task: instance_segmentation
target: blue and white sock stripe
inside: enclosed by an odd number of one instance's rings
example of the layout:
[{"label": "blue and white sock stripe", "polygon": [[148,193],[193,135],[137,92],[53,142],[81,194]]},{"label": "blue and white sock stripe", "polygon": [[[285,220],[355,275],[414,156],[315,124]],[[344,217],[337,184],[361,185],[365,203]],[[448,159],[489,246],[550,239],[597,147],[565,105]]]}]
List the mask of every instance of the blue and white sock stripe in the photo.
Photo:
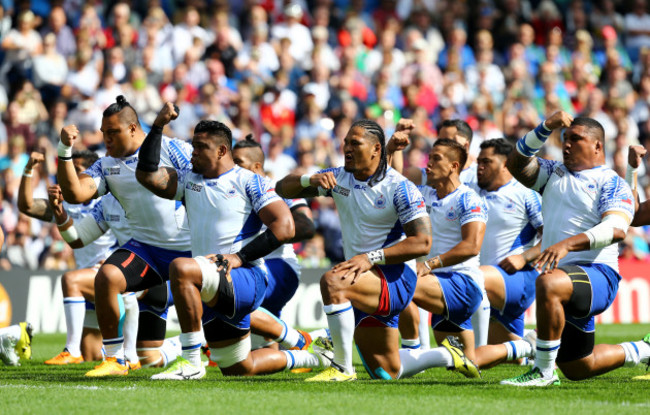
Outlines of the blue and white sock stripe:
[{"label": "blue and white sock stripe", "polygon": [[71,304],[86,303],[86,301],[85,299],[77,300],[68,299],[64,299],[64,304]]},{"label": "blue and white sock stripe", "polygon": [[420,344],[414,345],[406,345],[402,343],[401,346],[402,349],[408,349],[417,350],[421,348],[421,346]]},{"label": "blue and white sock stripe", "polygon": [[640,355],[639,350],[637,346],[634,342],[630,342],[630,343],[633,347],[637,355]]},{"label": "blue and white sock stripe", "polygon": [[200,349],[201,347],[201,343],[196,343],[198,344],[186,346],[182,346],[182,349],[183,351],[192,350]]},{"label": "blue and white sock stripe", "polygon": [[280,337],[277,341],[279,343],[283,342],[285,339],[288,333],[288,330],[285,322],[281,320],[279,320],[283,327],[282,335]]},{"label": "blue and white sock stripe", "polygon": [[118,338],[110,339],[106,339],[102,341],[103,345],[112,345],[122,343],[124,342],[124,337],[116,337]]},{"label": "blue and white sock stripe", "polygon": [[535,155],[544,144],[550,135],[551,131],[545,128],[542,123],[533,130],[529,132],[517,142],[516,146],[519,153],[527,157],[531,157]]},{"label": "blue and white sock stripe", "polygon": [[331,316],[340,314],[346,312],[350,310],[352,310],[352,306],[350,306],[346,308],[341,310],[336,310],[328,313],[327,311],[326,314]]},{"label": "blue and white sock stripe", "polygon": [[288,370],[290,370],[294,368],[295,364],[295,359],[293,355],[290,351],[285,351],[285,353],[287,356]]},{"label": "blue and white sock stripe", "polygon": [[507,344],[512,348],[513,354],[513,358],[516,358],[517,356],[517,349],[515,343],[513,341],[509,341]]},{"label": "blue and white sock stripe", "polygon": [[558,344],[557,346],[547,348],[541,347],[540,348],[539,343],[536,347],[537,352],[538,351],[545,352],[550,352],[559,349],[561,345]]}]

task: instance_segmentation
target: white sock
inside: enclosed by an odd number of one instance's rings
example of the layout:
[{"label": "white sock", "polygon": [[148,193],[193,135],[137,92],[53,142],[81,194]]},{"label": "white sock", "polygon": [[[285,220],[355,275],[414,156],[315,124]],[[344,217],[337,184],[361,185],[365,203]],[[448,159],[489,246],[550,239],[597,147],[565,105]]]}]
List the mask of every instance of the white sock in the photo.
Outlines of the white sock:
[{"label": "white sock", "polygon": [[482,300],[479,306],[472,316],[471,321],[472,326],[475,336],[475,347],[477,348],[487,344],[490,318],[490,304],[485,290],[483,290],[483,295]]},{"label": "white sock", "polygon": [[627,342],[619,344],[623,349],[625,353],[625,360],[624,367],[633,367],[638,365],[641,363],[647,363],[650,356],[650,345],[643,341],[637,341],[635,342]]},{"label": "white sock", "polygon": [[177,357],[181,355],[182,351],[182,348],[180,340],[180,336],[176,336],[165,339],[162,346],[159,349],[161,356],[163,360],[163,367],[165,367],[171,362],[175,361]]},{"label": "white sock", "polygon": [[319,358],[313,353],[311,353],[305,350],[295,350],[291,351],[282,351],[285,353],[287,360],[286,370],[289,370],[297,368],[315,368],[320,367],[321,363]]},{"label": "white sock", "polygon": [[420,349],[425,350],[429,350],[431,347],[429,326],[430,324],[429,317],[430,319],[430,314],[428,311],[418,307],[419,315],[420,319],[418,327],[419,338],[420,342]]},{"label": "white sock", "polygon": [[355,322],[354,313],[350,302],[346,302],[341,304],[324,305],[324,311],[326,314],[334,348],[334,362],[342,367],[347,374],[353,374],[354,370],[352,358],[353,352],[353,341],[355,326]]},{"label": "white sock", "polygon": [[5,335],[7,335],[13,337],[14,339],[19,340],[21,336],[22,332],[21,327],[17,324],[5,328],[1,328],[0,331],[0,336]]},{"label": "white sock", "polygon": [[82,337],[83,327],[86,309],[85,308],[85,301],[84,297],[65,297],[63,301],[64,303],[64,311],[67,330],[65,347],[71,355],[76,357],[81,356],[80,346]]},{"label": "white sock", "polygon": [[197,367],[201,367],[201,343],[203,338],[203,334],[200,330],[196,332],[182,333],[179,336],[182,348],[182,357],[189,361],[193,365]]},{"label": "white sock", "polygon": [[448,367],[453,366],[453,358],[447,349],[443,347],[438,347],[428,350],[421,350],[401,349],[399,350],[402,368],[401,374],[399,378],[407,378],[415,375],[428,368],[441,367]]},{"label": "white sock", "polygon": [[561,344],[561,340],[543,340],[538,338],[536,345],[536,356],[535,365],[541,372],[546,379],[552,377],[555,366],[556,358]]},{"label": "white sock", "polygon": [[402,338],[401,341],[401,348],[406,349],[420,349],[421,347],[420,339],[419,338],[413,339],[406,339]]},{"label": "white sock", "polygon": [[107,358],[112,357],[116,358],[119,363],[125,364],[124,359],[124,337],[117,337],[119,338],[107,339],[103,339],[103,345],[105,352],[105,357]]},{"label": "white sock", "polygon": [[288,326],[283,320],[277,319],[283,326],[282,334],[277,338],[273,340],[279,343],[288,350],[295,347],[302,348],[305,344],[305,340],[303,336],[297,330],[293,328]]},{"label": "white sock", "polygon": [[320,328],[322,329],[317,329],[309,332],[309,334],[312,339],[316,339],[320,337],[326,338],[330,338],[329,330],[325,328]]},{"label": "white sock", "polygon": [[123,327],[125,354],[126,359],[133,363],[137,363],[139,360],[137,353],[136,345],[138,329],[139,315],[139,306],[135,293],[128,293],[123,294],[123,298],[125,309],[125,319]]},{"label": "white sock", "polygon": [[507,360],[515,360],[526,357],[530,357],[533,351],[531,344],[524,340],[516,340],[503,343],[507,350]]}]

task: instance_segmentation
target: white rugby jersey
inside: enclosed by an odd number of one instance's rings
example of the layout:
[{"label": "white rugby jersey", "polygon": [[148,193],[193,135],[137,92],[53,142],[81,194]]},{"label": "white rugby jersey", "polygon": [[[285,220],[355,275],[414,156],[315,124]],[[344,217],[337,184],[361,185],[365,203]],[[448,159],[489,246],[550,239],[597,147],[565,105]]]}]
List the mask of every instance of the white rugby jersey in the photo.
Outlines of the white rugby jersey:
[{"label": "white rugby jersey", "polygon": [[[298,276],[300,276],[300,265],[292,244],[291,243],[287,243],[273,251],[273,252],[266,256],[265,259],[282,259],[291,267]],[[290,209],[291,210],[302,206],[306,207],[308,206],[306,200],[302,198],[296,199],[283,199]],[[266,227],[264,224],[262,231],[266,231]]]},{"label": "white rugby jersey", "polygon": [[[102,157],[83,173],[92,177],[95,181],[100,196],[111,192],[122,206],[126,214],[133,239],[153,246],[173,250],[186,251],[190,249],[190,237],[186,222],[185,209],[180,202],[159,197],[144,187],[136,180],[135,173],[138,161],[139,148],[135,154],[124,158]],[[190,160],[192,148],[188,143],[163,136],[161,148],[161,166],[172,167],[178,169],[191,169]]]},{"label": "white rugby jersey", "polygon": [[[116,244],[116,237],[110,232],[103,235],[92,243],[85,247],[74,249],[74,255],[77,268],[91,268],[101,261],[105,260],[113,252],[113,248]],[[79,222],[86,216],[92,213],[93,208],[100,202],[100,199],[96,199],[84,204],[70,204],[64,201],[62,206],[68,214],[75,222]]]},{"label": "white rugby jersey", "polygon": [[[459,178],[462,183],[474,188],[476,184],[477,180],[477,164],[473,163],[467,168],[461,171],[459,175]],[[427,185],[427,178],[426,167],[421,169],[422,174],[422,178],[421,185]]]},{"label": "white rugby jersey", "polygon": [[[545,224],[542,240],[542,250],[569,237],[582,233],[600,223],[604,212],[622,212],[631,220],[634,215],[634,201],[631,189],[613,170],[603,165],[591,169],[578,172],[571,172],[560,162],[538,159],[540,166],[538,177],[533,188],[541,193],[543,202],[542,209]],[[603,263],[618,271],[618,247],[616,243],[602,249],[573,252],[569,252],[566,257],[560,260],[559,265],[572,265],[580,263]]]},{"label": "white rugby jersey", "polygon": [[480,254],[480,265],[495,265],[508,256],[520,254],[537,243],[537,229],[543,226],[541,198],[537,192],[524,186],[514,178],[496,190],[491,192],[483,189],[477,189],[487,208],[488,219],[485,235]]},{"label": "white rugby jersey", "polygon": [[[208,179],[188,169],[178,171],[178,183],[176,199],[183,200],[186,206],[191,236],[192,256],[204,256],[210,254],[233,254],[238,252],[262,231],[263,224],[257,213],[271,203],[282,200],[276,193],[269,180],[239,166],[235,167],[217,178]],[[251,263],[257,265],[264,264],[261,259]]]},{"label": "white rugby jersey", "polygon": [[[391,246],[406,238],[402,226],[407,223],[419,218],[426,217],[426,211],[423,197],[414,184],[393,169],[389,167],[383,180],[371,187],[367,181],[360,181],[355,179],[352,173],[346,172],[342,166],[319,171],[319,173],[331,171],[334,175],[338,184],[330,190],[319,187],[319,195],[333,197],[339,214],[345,258],[349,259],[356,255]],[[415,259],[406,263],[411,267],[415,268]]]},{"label": "white rugby jersey", "polygon": [[104,232],[112,232],[120,246],[124,245],[132,238],[129,225],[124,211],[118,200],[111,194],[109,194],[102,197],[100,201],[95,206],[91,212],[99,228]]},{"label": "white rugby jersey", "polygon": [[[482,200],[475,191],[462,183],[457,189],[439,200],[436,190],[429,186],[418,186],[423,195],[432,225],[432,246],[430,251],[429,258],[446,253],[462,241],[461,227],[465,224],[476,221],[487,223],[487,210]],[[479,254],[461,263],[436,269],[434,272],[458,272],[471,276],[482,288],[484,285],[483,275],[479,268]]]}]

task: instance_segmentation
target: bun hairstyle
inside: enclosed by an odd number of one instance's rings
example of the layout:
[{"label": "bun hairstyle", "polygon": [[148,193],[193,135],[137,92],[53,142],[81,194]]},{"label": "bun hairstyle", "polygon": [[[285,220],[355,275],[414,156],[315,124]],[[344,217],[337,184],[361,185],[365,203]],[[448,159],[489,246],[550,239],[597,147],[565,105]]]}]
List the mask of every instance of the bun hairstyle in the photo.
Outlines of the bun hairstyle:
[{"label": "bun hairstyle", "polygon": [[263,164],[265,160],[265,156],[260,143],[254,139],[253,134],[247,134],[244,140],[237,141],[233,149],[247,149],[254,150],[247,152],[252,162],[259,162]]},{"label": "bun hairstyle", "polygon": [[118,95],[116,98],[116,102],[110,105],[105,109],[103,113],[103,117],[106,118],[116,114],[120,114],[119,118],[121,122],[129,124],[135,123],[136,125],[140,126],[137,114],[135,110],[126,99],[123,95]]}]

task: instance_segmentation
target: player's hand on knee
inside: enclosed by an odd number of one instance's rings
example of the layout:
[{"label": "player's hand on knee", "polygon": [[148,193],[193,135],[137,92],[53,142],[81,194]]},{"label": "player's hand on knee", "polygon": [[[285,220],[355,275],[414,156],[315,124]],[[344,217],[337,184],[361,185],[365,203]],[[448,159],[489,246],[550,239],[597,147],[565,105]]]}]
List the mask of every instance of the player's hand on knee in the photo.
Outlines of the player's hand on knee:
[{"label": "player's hand on knee", "polygon": [[416,267],[417,277],[422,277],[430,274],[433,271],[423,262],[417,262]]},{"label": "player's hand on knee", "polygon": [[568,248],[564,242],[562,241],[549,247],[543,251],[533,266],[541,273],[549,273],[556,269],[560,260],[565,257],[569,253]]},{"label": "player's hand on knee", "polygon": [[638,145],[630,145],[628,153],[628,162],[629,166],[633,168],[637,168],[640,166],[642,158],[648,153],[644,146]]},{"label": "player's hand on knee", "polygon": [[355,256],[348,260],[338,264],[331,269],[336,272],[343,272],[342,279],[352,278],[350,284],[354,284],[359,276],[365,272],[369,271],[373,266],[366,254],[361,254]]},{"label": "player's hand on knee", "polygon": [[335,176],[332,172],[327,172],[323,173],[315,174],[311,176],[310,181],[311,186],[316,187],[321,187],[325,189],[333,189],[337,184]]},{"label": "player's hand on knee", "polygon": [[242,266],[243,264],[239,256],[232,254],[211,254],[206,256],[207,260],[208,259],[217,265],[217,271],[220,272],[225,269],[227,275],[233,269],[238,268]]},{"label": "player's hand on knee", "polygon": [[512,274],[522,269],[526,264],[526,262],[522,254],[512,255],[503,259],[498,265],[509,274]]}]

